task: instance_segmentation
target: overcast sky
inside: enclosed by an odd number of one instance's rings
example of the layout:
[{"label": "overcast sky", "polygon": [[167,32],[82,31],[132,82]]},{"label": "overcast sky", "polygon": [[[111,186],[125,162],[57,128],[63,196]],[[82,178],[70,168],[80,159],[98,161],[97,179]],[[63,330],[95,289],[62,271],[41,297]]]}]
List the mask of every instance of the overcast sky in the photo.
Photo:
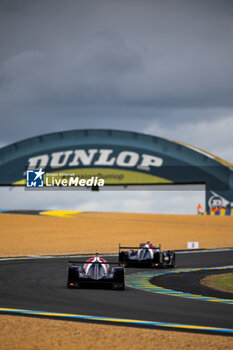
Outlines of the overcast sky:
[{"label": "overcast sky", "polygon": [[[25,138],[45,133],[71,129],[94,128],[108,128],[138,131],[186,142],[205,149],[233,163],[233,144],[232,140],[233,116],[233,0],[87,0],[83,1],[75,0],[0,0],[0,147]],[[1,190],[0,207],[28,206],[53,207],[57,204],[56,194],[53,201],[44,197],[38,205],[40,195],[29,200],[22,193],[20,203],[16,203],[9,191]],[[141,195],[128,193],[122,197],[122,205],[117,208],[103,200],[103,210],[130,210],[135,207],[132,203],[140,203]],[[148,194],[152,211],[173,212],[175,206],[169,206],[165,200],[164,207],[158,206],[158,198],[153,202],[154,195]],[[76,206],[98,208],[98,198],[84,194]],[[65,209],[74,205],[68,194],[64,204]],[[177,201],[181,196],[185,204],[189,195],[177,194]],[[191,212],[184,205],[183,212]]]}]

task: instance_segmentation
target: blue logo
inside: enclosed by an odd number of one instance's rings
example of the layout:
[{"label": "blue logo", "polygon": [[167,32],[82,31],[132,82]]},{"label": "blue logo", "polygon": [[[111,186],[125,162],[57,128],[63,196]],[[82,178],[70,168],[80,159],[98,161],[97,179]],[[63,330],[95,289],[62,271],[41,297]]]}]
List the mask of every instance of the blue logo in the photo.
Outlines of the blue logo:
[{"label": "blue logo", "polygon": [[41,169],[36,171],[32,170],[28,170],[27,173],[27,177],[26,186],[29,187],[42,187],[44,186],[44,182],[43,175],[45,172],[41,171],[43,170]]}]

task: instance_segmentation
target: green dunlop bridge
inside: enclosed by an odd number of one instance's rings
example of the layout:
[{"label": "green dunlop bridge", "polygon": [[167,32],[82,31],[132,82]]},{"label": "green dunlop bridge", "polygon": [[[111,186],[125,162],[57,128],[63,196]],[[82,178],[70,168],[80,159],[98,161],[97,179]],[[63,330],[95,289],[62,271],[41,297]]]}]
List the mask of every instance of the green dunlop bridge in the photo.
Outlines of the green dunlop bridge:
[{"label": "green dunlop bridge", "polygon": [[113,130],[88,129],[90,130],[75,130],[45,134],[20,141],[9,145],[0,149],[0,186],[26,186],[26,170],[32,170],[43,169],[48,177],[54,174],[61,177],[77,176],[81,178],[88,178],[95,176],[105,179],[105,186],[122,186],[126,188],[130,186],[149,186],[156,189],[158,185],[180,185],[203,185],[206,190],[206,208],[224,207],[230,212],[233,205],[233,165],[201,149],[179,142],[141,133]]}]

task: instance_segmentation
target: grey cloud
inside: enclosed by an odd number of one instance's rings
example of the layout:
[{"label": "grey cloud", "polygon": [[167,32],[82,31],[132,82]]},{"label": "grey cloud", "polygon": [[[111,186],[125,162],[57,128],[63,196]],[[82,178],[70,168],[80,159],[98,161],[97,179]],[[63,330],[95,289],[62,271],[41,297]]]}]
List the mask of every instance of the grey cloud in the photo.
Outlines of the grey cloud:
[{"label": "grey cloud", "polygon": [[75,128],[100,127],[126,129],[138,131],[152,128],[156,121],[163,130],[167,123],[171,126],[180,123],[203,119],[210,120],[220,117],[216,109],[232,109],[233,77],[232,63],[233,59],[233,1],[183,1],[179,0],[161,1],[84,1],[23,1],[4,0],[0,6],[0,39],[1,43],[0,62],[0,110],[2,143],[6,143],[45,132]]},{"label": "grey cloud", "polygon": [[[161,136],[174,140],[181,141],[195,146],[210,152],[232,163],[233,165],[233,145],[232,140],[233,118],[233,111],[223,110],[212,111],[217,118],[213,119],[202,118],[202,120],[197,120],[197,118],[193,118],[187,122],[183,122],[175,125],[171,128],[170,125],[162,125],[158,123],[152,123],[148,129],[144,130],[146,132],[155,133],[158,131]],[[198,114],[200,110],[193,111],[190,115],[194,116],[194,112]],[[211,110],[207,112],[211,113]]]},{"label": "grey cloud", "polygon": [[[109,101],[113,104],[168,106],[225,105],[232,105],[233,82],[231,64],[233,56],[232,16],[232,4],[229,0],[220,5],[218,1],[193,1],[189,2],[179,1],[151,2],[113,1],[87,2],[87,6],[80,2],[68,1],[64,7],[64,2],[42,1],[40,6],[27,3],[23,11],[13,11],[14,16],[9,15],[10,32],[6,50],[10,52],[18,39],[22,46],[4,60],[14,60],[14,56],[37,50],[45,57],[44,64],[40,66],[36,60],[30,62],[35,72],[32,76],[35,85],[38,86],[38,75],[40,75],[41,91],[34,90],[36,100],[54,103],[54,96],[65,96],[69,103],[72,99],[80,103],[92,103],[96,105]],[[15,63],[15,80],[22,82],[22,76],[16,72],[22,68]],[[14,23],[15,15],[19,24],[15,40]],[[26,77],[25,86],[29,74],[25,68]]]}]

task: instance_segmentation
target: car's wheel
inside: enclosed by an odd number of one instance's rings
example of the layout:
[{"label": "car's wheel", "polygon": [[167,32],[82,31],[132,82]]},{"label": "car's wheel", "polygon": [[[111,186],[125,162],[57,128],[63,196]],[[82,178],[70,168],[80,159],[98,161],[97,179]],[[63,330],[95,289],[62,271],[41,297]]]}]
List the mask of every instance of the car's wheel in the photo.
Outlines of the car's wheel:
[{"label": "car's wheel", "polygon": [[68,269],[68,270],[67,287],[70,288],[78,288],[79,272],[79,268],[73,266],[69,266]]},{"label": "car's wheel", "polygon": [[124,289],[125,282],[125,278],[124,269],[123,267],[118,267],[114,269],[113,280],[112,285],[113,289]]},{"label": "car's wheel", "polygon": [[175,268],[176,266],[176,260],[175,253],[173,257],[172,268]]},{"label": "car's wheel", "polygon": [[120,252],[119,255],[119,264],[125,264],[125,256],[124,252]]},{"label": "car's wheel", "polygon": [[160,253],[159,252],[155,252],[154,254],[153,261],[153,265],[157,267],[159,267],[161,262]]}]

